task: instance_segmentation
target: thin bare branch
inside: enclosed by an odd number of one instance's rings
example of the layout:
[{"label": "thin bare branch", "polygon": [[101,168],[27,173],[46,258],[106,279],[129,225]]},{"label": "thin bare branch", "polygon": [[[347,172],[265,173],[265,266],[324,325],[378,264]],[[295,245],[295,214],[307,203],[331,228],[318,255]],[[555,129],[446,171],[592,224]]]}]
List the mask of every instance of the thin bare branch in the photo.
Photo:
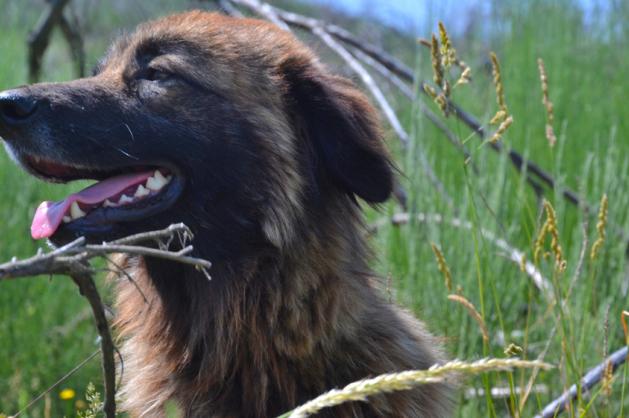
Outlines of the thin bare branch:
[{"label": "thin bare branch", "polygon": [[[113,253],[123,253],[153,257],[195,266],[209,278],[208,270],[211,266],[210,262],[199,258],[188,256],[193,250],[192,245],[186,245],[192,238],[192,233],[188,227],[181,223],[172,225],[162,230],[144,232],[99,245],[87,244],[85,238],[81,237],[63,246],[46,253],[40,251],[34,256],[24,260],[14,260],[0,265],[0,280],[41,275],[61,274],[70,276],[82,294],[90,304],[100,338],[105,392],[104,413],[107,418],[114,418],[116,410],[115,401],[116,386],[114,353],[116,349],[113,343],[107,320],[106,310],[92,276],[97,270],[88,264],[90,259]],[[178,236],[180,250],[170,250],[169,246]],[[146,247],[134,244],[146,243],[147,241],[156,244],[159,248]]]},{"label": "thin bare branch", "polygon": [[[407,148],[409,143],[409,136],[402,126],[397,116],[380,88],[369,73],[342,44],[335,40],[325,29],[321,22],[315,19],[300,16],[298,17],[302,27],[308,30],[318,37],[333,51],[342,58],[345,62],[360,78],[372,95],[402,144],[403,148]],[[418,150],[417,154],[421,165],[424,172],[438,192],[449,205],[453,207],[453,201],[447,192],[443,184],[436,175],[424,153]],[[268,15],[269,10],[273,12],[273,17],[291,22],[284,17],[288,12],[281,11],[262,2],[249,0],[231,0],[233,3],[244,6],[274,22]],[[281,17],[277,11],[282,13]]]},{"label": "thin bare branch", "polygon": [[116,370],[114,356],[114,346],[106,316],[104,307],[97,288],[91,275],[81,270],[71,275],[72,279],[79,288],[81,294],[87,299],[90,304],[100,338],[102,358],[102,365],[104,380],[104,399],[103,410],[107,418],[115,418],[116,412],[115,393],[116,395],[116,384],[115,380]]},{"label": "thin bare branch", "polygon": [[[378,62],[401,79],[411,84],[418,84],[420,91],[425,92],[424,81],[417,80],[412,69],[405,64],[382,49],[360,39],[345,29],[335,25],[328,24],[322,21],[280,9],[276,7],[272,7],[278,17],[287,23],[308,30],[317,25],[334,37],[360,50]],[[539,181],[551,188],[557,187],[557,182],[549,173],[533,162],[524,158],[521,154],[511,148],[507,149],[500,143],[490,144],[490,148],[499,153],[506,152],[514,166],[521,172],[526,166],[526,173],[535,176],[537,181],[529,182],[536,188]],[[481,123],[455,103],[449,99],[448,107],[458,119],[466,125],[483,140],[486,138],[486,133]],[[561,190],[562,195],[570,202],[586,210],[588,206],[575,192],[564,186]]]},{"label": "thin bare branch", "polygon": [[285,30],[290,31],[288,25],[281,19],[277,15],[273,7],[268,4],[261,2],[258,0],[229,0],[234,3],[248,8],[254,10],[259,14],[279,27]]},{"label": "thin bare branch", "polygon": [[194,266],[202,270],[211,269],[211,263],[204,259],[188,256],[194,247],[189,246],[177,251],[164,250],[128,244],[147,242],[174,236],[180,233],[192,237],[189,230],[184,224],[176,224],[162,230],[143,233],[138,234],[115,241],[98,245],[85,244],[85,238],[80,238],[64,246],[47,253],[41,253],[24,260],[17,260],[6,263],[0,265],[0,280],[34,276],[38,275],[87,273],[91,273],[93,269],[84,263],[93,258],[107,254],[123,252],[128,254],[149,256],[164,259]]},{"label": "thin bare branch", "polygon": [[579,393],[586,393],[599,382],[601,381],[606,371],[611,370],[613,374],[627,359],[629,351],[629,347],[626,346],[613,353],[601,363],[586,373],[579,385],[574,384],[558,398],[554,400],[545,407],[540,414],[536,415],[535,418],[554,418],[569,408],[571,402],[579,396]]},{"label": "thin bare branch", "polygon": [[32,82],[38,81],[40,75],[42,58],[44,53],[48,46],[52,30],[59,20],[62,15],[63,11],[69,0],[51,0],[46,10],[41,16],[34,29],[28,37],[29,55],[28,61],[29,65],[29,80]]},{"label": "thin bare branch", "polygon": [[[504,252],[508,259],[519,266],[523,265],[525,273],[530,277],[535,285],[549,302],[553,302],[554,299],[551,282],[543,276],[533,263],[525,260],[525,253],[512,246],[505,240],[496,236],[493,232],[483,228],[478,228],[482,237]],[[432,214],[418,213],[413,216],[408,213],[397,213],[390,219],[383,220],[371,226],[370,230],[371,234],[376,232],[387,223],[397,226],[409,223],[412,219],[418,222],[425,223],[446,224],[453,227],[470,231],[474,229],[474,225],[471,222],[457,218],[452,218],[448,219],[439,214]]]}]

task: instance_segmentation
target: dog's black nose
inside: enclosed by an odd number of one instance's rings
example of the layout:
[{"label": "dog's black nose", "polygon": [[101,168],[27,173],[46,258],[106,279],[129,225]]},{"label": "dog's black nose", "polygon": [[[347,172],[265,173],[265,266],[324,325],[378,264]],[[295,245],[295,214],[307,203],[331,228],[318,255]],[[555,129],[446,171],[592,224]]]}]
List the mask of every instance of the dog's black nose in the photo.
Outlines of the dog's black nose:
[{"label": "dog's black nose", "polygon": [[27,121],[36,113],[38,105],[38,100],[19,90],[11,90],[0,93],[0,121],[10,125],[18,124]]}]

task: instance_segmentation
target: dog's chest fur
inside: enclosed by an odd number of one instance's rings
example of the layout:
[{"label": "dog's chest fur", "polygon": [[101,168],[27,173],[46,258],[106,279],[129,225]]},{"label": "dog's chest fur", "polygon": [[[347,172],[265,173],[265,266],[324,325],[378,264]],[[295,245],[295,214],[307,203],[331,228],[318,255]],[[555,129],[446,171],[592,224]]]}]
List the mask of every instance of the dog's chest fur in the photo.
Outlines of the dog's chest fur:
[{"label": "dog's chest fur", "polygon": [[[242,263],[237,270],[226,268],[214,272],[216,283],[212,283],[199,273],[180,266],[149,265],[138,259],[119,261],[133,277],[133,283],[124,275],[118,278],[117,291],[118,327],[125,341],[122,347],[124,388],[121,393],[126,408],[136,416],[162,417],[165,402],[171,400],[179,405],[184,417],[247,418],[274,417],[328,390],[343,386],[353,381],[383,373],[428,367],[440,360],[434,339],[415,318],[381,299],[364,261],[366,252],[357,220],[349,223],[323,222],[334,232],[332,241],[311,240],[293,248],[293,256],[281,259],[259,257]],[[323,411],[319,417],[442,417],[445,410],[445,386],[433,385],[417,390],[373,398],[370,403],[352,403]],[[157,271],[159,277],[150,277],[149,271]]]}]

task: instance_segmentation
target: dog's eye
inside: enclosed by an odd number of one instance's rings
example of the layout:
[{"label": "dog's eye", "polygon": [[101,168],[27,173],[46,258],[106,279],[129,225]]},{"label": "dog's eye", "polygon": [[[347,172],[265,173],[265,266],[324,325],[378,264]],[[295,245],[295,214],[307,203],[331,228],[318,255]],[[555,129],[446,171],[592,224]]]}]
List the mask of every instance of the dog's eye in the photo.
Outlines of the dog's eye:
[{"label": "dog's eye", "polygon": [[142,74],[141,74],[140,78],[143,79],[150,81],[161,81],[166,80],[172,77],[172,74],[165,71],[153,68],[147,68],[147,70]]}]

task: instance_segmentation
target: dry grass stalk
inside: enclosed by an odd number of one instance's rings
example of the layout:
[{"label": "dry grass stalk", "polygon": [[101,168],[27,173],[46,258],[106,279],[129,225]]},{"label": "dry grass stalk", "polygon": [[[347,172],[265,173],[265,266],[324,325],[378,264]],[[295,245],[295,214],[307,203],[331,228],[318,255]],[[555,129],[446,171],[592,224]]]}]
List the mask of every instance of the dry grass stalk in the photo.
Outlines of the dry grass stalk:
[{"label": "dry grass stalk", "polygon": [[[454,86],[455,88],[460,85],[464,84],[468,84],[471,80],[471,68],[467,66],[462,67],[463,70],[459,78],[456,82]],[[462,64],[465,65],[465,63]]]},{"label": "dry grass stalk", "polygon": [[540,230],[534,244],[534,255],[533,259],[535,265],[539,265],[540,257],[544,249],[544,245],[548,227],[548,221],[545,221]]},{"label": "dry grass stalk", "polygon": [[[437,86],[442,90],[437,94],[435,90],[424,85],[424,89],[442,111],[446,117],[449,115],[449,107],[448,100],[454,87],[468,83],[471,79],[471,69],[462,61],[456,58],[456,51],[453,47],[446,29],[443,23],[439,21],[439,36],[442,44],[433,33],[430,41],[421,38],[417,41],[422,45],[429,47],[431,52],[431,60],[433,72],[433,80]],[[463,70],[452,88],[447,76],[448,72],[452,65],[456,65]]]},{"label": "dry grass stalk", "polygon": [[598,220],[596,226],[598,236],[592,247],[590,255],[590,259],[594,260],[604,243],[606,235],[605,229],[607,221],[608,211],[608,198],[605,193],[602,197],[598,214]]},{"label": "dry grass stalk", "polygon": [[431,86],[427,84],[423,84],[423,88],[424,90],[433,100],[436,99],[437,95],[437,94],[434,88]]},{"label": "dry grass stalk", "polygon": [[446,286],[449,292],[453,291],[452,290],[452,276],[443,254],[437,245],[431,242],[431,246],[437,260],[438,267],[439,271],[443,274]]},{"label": "dry grass stalk", "polygon": [[512,124],[513,122],[513,117],[509,115],[502,122],[496,131],[489,140],[490,143],[495,143],[499,141],[502,137],[503,135]]},{"label": "dry grass stalk", "polygon": [[621,321],[625,338],[625,344],[629,346],[629,329],[627,323],[626,318],[629,317],[629,311],[622,311],[621,316]]},{"label": "dry grass stalk", "polygon": [[490,52],[490,57],[492,65],[492,70],[493,80],[496,90],[497,102],[499,106],[499,109],[505,111],[507,114],[508,112],[504,96],[504,86],[503,86],[501,70],[499,62],[497,56],[494,52]]},{"label": "dry grass stalk", "polygon": [[442,62],[443,67],[447,70],[456,62],[456,50],[452,46],[449,36],[443,22],[438,22],[441,45],[440,54],[441,54]]},{"label": "dry grass stalk", "polygon": [[[542,254],[545,241],[547,235],[550,235],[551,239],[551,251],[555,259],[555,266],[558,272],[563,273],[567,267],[567,263],[563,256],[563,251],[559,241],[559,234],[556,215],[554,208],[547,200],[544,200],[543,205],[546,215],[546,220],[539,233],[534,246],[534,260],[537,265],[539,262],[540,254]],[[544,257],[548,257],[551,253],[544,253]]]},{"label": "dry grass stalk", "polygon": [[455,360],[442,365],[436,365],[427,370],[412,370],[401,372],[381,375],[374,378],[361,380],[350,384],[341,389],[334,389],[312,400],[290,412],[281,416],[280,418],[303,418],[317,413],[323,409],[354,401],[367,401],[367,397],[379,394],[411,389],[416,386],[431,383],[442,382],[450,378],[464,374],[473,375],[487,372],[504,371],[510,371],[517,369],[541,368],[546,370],[554,367],[546,363],[539,361],[529,361],[517,359],[493,359],[489,358],[470,363]]},{"label": "dry grass stalk", "polygon": [[448,295],[448,299],[458,303],[465,307],[466,309],[472,317],[478,324],[481,330],[484,341],[489,341],[489,333],[487,328],[482,317],[478,311],[475,307],[471,302],[461,295],[456,294]]},{"label": "dry grass stalk", "polygon": [[614,370],[612,361],[607,361],[604,368],[602,377],[601,382],[601,390],[607,397],[611,396],[612,392],[612,385],[614,378]]},{"label": "dry grass stalk", "polygon": [[431,37],[431,58],[433,73],[433,80],[437,86],[441,87],[443,82],[444,76],[444,72],[442,64],[441,56],[440,52],[439,43],[436,36],[433,34]]},{"label": "dry grass stalk", "polygon": [[[466,84],[470,82],[472,78],[471,75],[471,69],[466,62],[456,57],[456,51],[453,47],[452,50],[454,51],[453,60],[453,64],[457,66],[461,70],[461,74],[458,79],[454,86],[455,87],[462,84]],[[418,38],[417,41],[420,45],[424,46],[431,50],[432,47],[432,42],[424,38]]]},{"label": "dry grass stalk", "polygon": [[553,103],[549,100],[548,85],[548,80],[546,71],[544,63],[542,59],[538,57],[538,67],[539,71],[542,90],[542,102],[546,110],[546,121],[545,131],[546,137],[551,147],[555,145],[557,139],[554,132],[553,125],[554,118]]},{"label": "dry grass stalk", "polygon": [[524,351],[522,347],[517,345],[513,343],[510,343],[505,349],[504,351],[503,351],[505,355],[510,356],[508,357],[520,356],[523,352]]}]

